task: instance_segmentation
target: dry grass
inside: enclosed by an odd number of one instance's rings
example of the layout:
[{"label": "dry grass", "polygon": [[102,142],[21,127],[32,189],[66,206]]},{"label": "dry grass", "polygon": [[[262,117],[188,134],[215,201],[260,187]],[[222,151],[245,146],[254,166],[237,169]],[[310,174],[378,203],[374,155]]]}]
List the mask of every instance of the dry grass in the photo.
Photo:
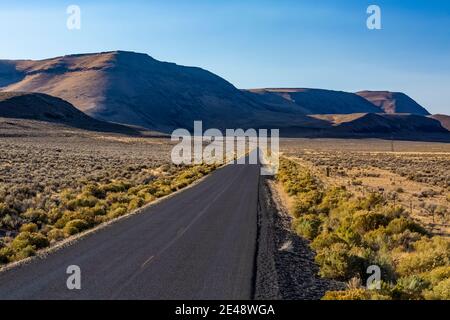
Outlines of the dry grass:
[{"label": "dry grass", "polygon": [[[0,241],[0,264],[19,260],[35,254],[36,250],[46,247],[50,244],[120,216],[168,194],[184,187],[213,170],[215,165],[177,166],[172,164],[170,157],[173,144],[167,138],[135,138],[116,135],[108,135],[51,126],[36,122],[24,121],[19,124],[32,129],[21,131],[21,135],[17,136],[19,122],[10,121],[13,130],[3,127],[0,131],[7,132],[0,140]],[[46,127],[50,132],[43,132]]]},{"label": "dry grass", "polygon": [[450,144],[415,142],[395,142],[394,147],[401,151],[390,152],[385,149],[391,147],[391,142],[380,140],[354,140],[324,139],[317,142],[316,150],[312,149],[311,141],[304,139],[292,139],[282,141],[281,150],[284,154],[312,170],[322,181],[330,186],[344,186],[353,193],[359,196],[364,196],[371,192],[381,192],[391,199],[391,203],[403,205],[413,218],[435,234],[450,236],[450,170]]}]

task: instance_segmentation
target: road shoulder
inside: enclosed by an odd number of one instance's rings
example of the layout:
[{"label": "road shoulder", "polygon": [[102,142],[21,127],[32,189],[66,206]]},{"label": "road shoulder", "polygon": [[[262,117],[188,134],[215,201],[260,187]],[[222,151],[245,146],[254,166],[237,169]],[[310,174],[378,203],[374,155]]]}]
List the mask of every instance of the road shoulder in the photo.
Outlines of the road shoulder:
[{"label": "road shoulder", "polygon": [[273,299],[294,300],[316,300],[321,298],[326,291],[342,289],[342,283],[321,278],[317,274],[319,269],[314,260],[314,253],[310,248],[307,240],[301,238],[291,230],[291,218],[283,204],[274,186],[274,181],[269,178],[261,177],[259,185],[258,218],[258,249],[256,259],[256,269],[254,299],[259,300]]}]

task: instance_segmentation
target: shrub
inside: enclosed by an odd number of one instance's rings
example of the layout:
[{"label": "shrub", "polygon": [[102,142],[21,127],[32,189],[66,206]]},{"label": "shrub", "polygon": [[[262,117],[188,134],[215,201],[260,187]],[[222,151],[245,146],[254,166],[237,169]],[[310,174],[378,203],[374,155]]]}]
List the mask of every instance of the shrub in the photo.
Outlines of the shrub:
[{"label": "shrub", "polygon": [[40,209],[29,208],[26,212],[22,214],[23,217],[32,222],[37,223],[47,223],[48,221],[48,216],[46,212],[44,210]]},{"label": "shrub", "polygon": [[350,253],[350,249],[348,245],[341,243],[336,243],[318,252],[317,251],[316,260],[320,267],[320,275],[327,278],[332,278],[342,280],[348,280],[355,276],[361,275],[364,271],[365,260]]},{"label": "shrub", "polygon": [[422,291],[429,287],[429,282],[428,282],[419,276],[415,275],[411,276],[405,277],[399,279],[393,289],[393,295],[396,299],[400,299],[407,300],[411,299],[415,300],[423,298]]},{"label": "shrub", "polygon": [[414,243],[421,239],[424,235],[416,232],[412,232],[409,230],[405,230],[405,231],[399,234],[395,234],[389,237],[390,241],[389,242],[393,245],[389,248],[399,247],[397,248],[403,251],[409,251],[413,250],[413,247]]},{"label": "shrub", "polygon": [[110,193],[106,198],[107,203],[111,205],[112,204],[117,203],[124,204],[128,204],[131,200],[131,196],[124,192],[113,192],[115,193]]},{"label": "shrub", "polygon": [[133,186],[130,183],[122,181],[117,181],[115,182],[114,182],[104,185],[101,186],[102,192],[108,193],[111,192],[116,192],[114,193],[120,192],[124,192]]},{"label": "shrub", "polygon": [[317,210],[316,205],[318,205],[322,198],[322,193],[317,190],[310,190],[310,191],[298,194],[295,198],[294,207],[294,217],[298,217],[303,214],[311,213],[315,213]]},{"label": "shrub", "polygon": [[56,241],[61,240],[65,238],[65,234],[63,230],[54,228],[56,229],[54,229],[50,230],[47,235],[47,237],[51,240],[52,240]]},{"label": "shrub", "polygon": [[345,225],[340,225],[335,231],[336,235],[346,243],[351,246],[356,245],[360,245],[361,241],[361,236],[351,228],[346,227]]},{"label": "shrub", "polygon": [[89,224],[84,220],[80,219],[76,219],[68,222],[67,223],[64,227],[63,230],[65,234],[69,235],[73,235],[82,231],[88,228]]},{"label": "shrub", "polygon": [[294,221],[293,225],[294,229],[298,235],[305,237],[307,239],[311,240],[315,238],[319,233],[319,229],[321,224],[321,220],[316,216],[318,215],[307,214],[309,215],[303,215],[296,219]]},{"label": "shrub", "polygon": [[83,207],[94,207],[98,201],[99,200],[95,197],[91,195],[84,193],[79,195],[74,199],[69,201],[66,204],[67,209],[74,211],[78,208]]},{"label": "shrub", "polygon": [[24,224],[20,227],[20,231],[23,232],[28,232],[32,233],[33,232],[37,232],[38,230],[38,226],[34,223],[27,223],[25,224]]},{"label": "shrub", "polygon": [[140,207],[144,205],[144,199],[143,199],[139,197],[133,197],[130,202],[128,206],[128,210],[131,211]]},{"label": "shrub", "polygon": [[365,198],[360,200],[360,204],[362,209],[366,210],[370,210],[375,208],[375,207],[384,203],[385,201],[383,196],[381,193],[377,193],[371,192],[373,193],[369,193]]},{"label": "shrub", "polygon": [[327,291],[322,299],[323,300],[391,300],[391,297],[388,295],[384,295],[374,290],[368,290],[361,288],[352,289],[343,291]]},{"label": "shrub", "polygon": [[362,235],[369,231],[377,229],[381,226],[386,226],[389,222],[388,218],[384,215],[379,213],[373,212],[369,212],[365,210],[355,212],[354,219],[352,224],[352,228],[357,232]]},{"label": "shrub", "polygon": [[322,200],[318,207],[318,210],[323,213],[328,213],[333,209],[339,206],[342,202],[346,201],[350,198],[350,194],[346,191],[345,187],[333,187],[325,192],[323,196]]},{"label": "shrub", "polygon": [[123,215],[127,213],[127,208],[119,206],[118,206],[107,214],[108,218],[112,219]]},{"label": "shrub", "polygon": [[444,238],[436,236],[430,239],[429,238],[425,238],[418,241],[413,245],[414,251],[400,257],[397,267],[398,274],[406,276],[429,271],[437,267],[450,265],[450,241]]},{"label": "shrub", "polygon": [[12,260],[16,260],[16,261],[24,259],[32,256],[35,255],[36,251],[36,249],[31,245],[25,246],[27,247],[22,248],[16,252],[12,258]]},{"label": "shrub", "polygon": [[426,290],[424,292],[424,298],[430,300],[450,300],[450,278],[448,278],[436,284],[432,289]]},{"label": "shrub", "polygon": [[10,209],[8,205],[4,203],[0,202],[0,217],[8,215],[15,213],[14,212],[12,209]]},{"label": "shrub", "polygon": [[421,234],[425,235],[429,233],[425,230],[425,229],[414,222],[404,217],[393,219],[386,228],[386,232],[390,234],[398,234],[402,233],[407,230]]},{"label": "shrub", "polygon": [[9,247],[5,247],[0,249],[0,264],[5,264],[11,261],[11,257],[14,255],[14,251],[10,248]]},{"label": "shrub", "polygon": [[24,231],[18,234],[11,243],[11,248],[16,252],[18,252],[29,246],[33,247],[33,249],[38,249],[43,248],[49,245],[49,241],[48,240],[45,236],[40,233],[34,232],[33,233],[26,231]]},{"label": "shrub", "polygon": [[330,247],[332,244],[337,243],[342,243],[346,242],[342,240],[336,233],[332,232],[323,232],[317,236],[313,241],[311,244],[311,246],[314,250],[318,251],[325,248]]},{"label": "shrub", "polygon": [[450,266],[441,266],[443,267],[438,267],[426,273],[422,273],[421,276],[423,278],[429,282],[433,285],[434,285],[446,279],[450,279]]},{"label": "shrub", "polygon": [[106,193],[105,189],[100,186],[96,184],[89,184],[83,188],[84,193],[91,195],[96,198],[100,199],[104,199],[106,195]]}]

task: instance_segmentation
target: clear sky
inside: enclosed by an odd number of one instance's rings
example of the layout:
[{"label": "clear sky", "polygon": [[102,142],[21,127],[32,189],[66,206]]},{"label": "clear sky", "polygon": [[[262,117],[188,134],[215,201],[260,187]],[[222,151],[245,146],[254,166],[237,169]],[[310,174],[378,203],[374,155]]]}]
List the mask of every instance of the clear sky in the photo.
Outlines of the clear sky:
[{"label": "clear sky", "polygon": [[[67,54],[116,50],[127,50],[147,53],[157,59],[185,65],[198,66],[216,73],[240,88],[273,87],[309,87],[353,91],[365,89],[403,91],[434,113],[450,113],[450,1],[444,0],[308,0],[212,0],[118,1],[108,0],[87,1],[77,0],[68,1],[0,0],[1,59],[39,59]],[[373,3],[381,8],[382,30],[370,30],[366,27],[367,7]],[[67,7],[74,4],[81,8],[81,30],[67,30]]]}]

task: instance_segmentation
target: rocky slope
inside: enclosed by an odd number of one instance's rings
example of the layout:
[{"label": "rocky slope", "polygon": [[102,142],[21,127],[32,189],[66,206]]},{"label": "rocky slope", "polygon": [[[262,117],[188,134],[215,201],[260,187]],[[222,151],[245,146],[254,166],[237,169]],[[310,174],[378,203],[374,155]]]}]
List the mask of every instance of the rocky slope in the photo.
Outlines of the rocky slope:
[{"label": "rocky slope", "polygon": [[429,112],[410,97],[403,93],[398,92],[380,91],[362,91],[355,94],[359,95],[383,110],[383,112],[391,114],[394,113],[406,113],[422,115],[429,115]]}]

